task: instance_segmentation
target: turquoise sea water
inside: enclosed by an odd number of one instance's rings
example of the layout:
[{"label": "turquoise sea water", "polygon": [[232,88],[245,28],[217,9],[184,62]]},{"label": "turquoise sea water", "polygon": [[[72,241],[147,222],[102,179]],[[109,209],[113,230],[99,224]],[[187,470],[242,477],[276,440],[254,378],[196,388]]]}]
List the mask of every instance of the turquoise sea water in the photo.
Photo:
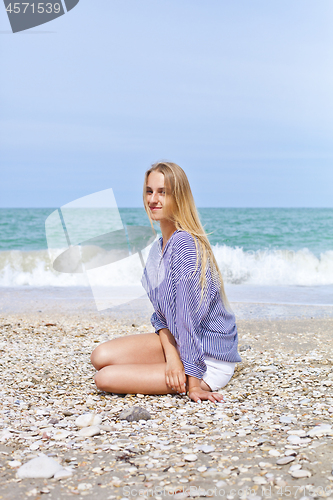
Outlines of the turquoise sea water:
[{"label": "turquoise sea water", "polygon": [[[290,209],[280,208],[268,209],[204,208],[199,210],[201,220],[207,232],[226,284],[248,286],[329,286],[333,286],[333,209],[294,208]],[[55,208],[28,209],[0,209],[0,287],[33,286],[37,287],[50,286],[75,286],[86,285],[81,276],[54,272],[47,249],[47,243],[45,233],[45,221]],[[123,223],[127,225],[151,225],[143,208],[120,208],[119,212]],[[131,267],[122,271],[121,284],[131,284]],[[103,226],[103,221],[95,220],[97,233],[99,225]],[[156,233],[160,234],[157,224]]]},{"label": "turquoise sea water", "polygon": [[[322,253],[333,249],[333,209],[315,208],[262,208],[258,209],[216,208],[198,208],[202,223],[207,233],[211,233],[209,238],[212,245],[226,245],[233,248],[238,247],[246,251],[284,249],[297,251],[306,248],[318,257]],[[27,208],[25,209],[0,209],[0,250],[37,250],[48,249],[45,234],[45,220],[55,209],[42,208],[38,209]],[[131,225],[149,225],[149,220],[143,208],[120,208],[119,210],[123,223]]]}]

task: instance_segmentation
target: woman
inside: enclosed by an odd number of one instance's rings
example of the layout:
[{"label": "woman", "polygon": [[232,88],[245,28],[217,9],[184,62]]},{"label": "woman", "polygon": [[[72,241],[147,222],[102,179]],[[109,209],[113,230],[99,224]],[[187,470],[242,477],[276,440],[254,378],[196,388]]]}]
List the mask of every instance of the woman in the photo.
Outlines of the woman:
[{"label": "woman", "polygon": [[166,162],[157,162],[145,174],[143,199],[145,208],[153,228],[153,221],[160,223],[162,237],[152,246],[143,275],[142,282],[155,309],[151,319],[155,333],[133,335],[114,339],[98,346],[91,355],[92,364],[98,371],[95,376],[95,382],[98,388],[108,392],[121,393],[165,394],[170,393],[188,394],[193,401],[209,400],[213,402],[223,402],[223,396],[216,391],[227,384],[234,372],[235,363],[242,361],[237,351],[238,338],[234,314],[230,312],[223,285],[223,280],[208,240],[199,218],[186,174],[177,164]]}]

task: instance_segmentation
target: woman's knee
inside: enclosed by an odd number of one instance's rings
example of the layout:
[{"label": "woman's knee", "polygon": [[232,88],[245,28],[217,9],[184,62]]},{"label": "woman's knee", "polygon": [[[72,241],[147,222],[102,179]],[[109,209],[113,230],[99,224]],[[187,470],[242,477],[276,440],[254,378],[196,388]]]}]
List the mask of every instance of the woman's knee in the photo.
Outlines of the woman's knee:
[{"label": "woman's knee", "polygon": [[103,391],[106,390],[106,378],[102,370],[100,370],[95,374],[94,379],[96,386],[98,389]]},{"label": "woman's knee", "polygon": [[102,391],[108,392],[112,392],[115,387],[115,374],[113,368],[109,366],[103,369],[103,368],[96,373],[94,377],[94,380],[97,388]]},{"label": "woman's knee", "polygon": [[102,368],[107,364],[107,360],[106,351],[104,343],[96,347],[93,351],[90,358],[93,365],[96,369],[96,370],[100,370]]}]

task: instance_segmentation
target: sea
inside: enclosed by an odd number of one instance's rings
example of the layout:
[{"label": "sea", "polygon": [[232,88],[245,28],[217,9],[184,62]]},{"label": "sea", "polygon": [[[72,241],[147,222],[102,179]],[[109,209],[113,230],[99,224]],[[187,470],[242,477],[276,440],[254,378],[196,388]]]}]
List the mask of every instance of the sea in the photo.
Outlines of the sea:
[{"label": "sea", "polygon": [[[236,303],[289,304],[308,306],[325,307],[326,315],[333,303],[333,208],[198,208],[199,214],[221,271],[229,300]],[[51,294],[57,289],[67,290],[66,294],[75,293],[91,285],[85,273],[65,273],[56,271],[53,267],[54,254],[48,247],[45,226],[46,219],[58,209],[52,208],[1,208],[0,213],[0,288],[6,295],[11,290],[47,290]],[[143,208],[119,208],[119,214],[124,227],[143,226],[150,227],[149,219]],[[112,286],[130,287],[133,283],[133,267],[129,258],[128,265],[124,261],[121,273],[113,276]],[[94,234],[105,232],[105,221],[97,216],[94,225]],[[101,272],[99,278],[99,287],[110,286],[108,274]],[[161,234],[159,226],[155,224],[158,238]]]}]

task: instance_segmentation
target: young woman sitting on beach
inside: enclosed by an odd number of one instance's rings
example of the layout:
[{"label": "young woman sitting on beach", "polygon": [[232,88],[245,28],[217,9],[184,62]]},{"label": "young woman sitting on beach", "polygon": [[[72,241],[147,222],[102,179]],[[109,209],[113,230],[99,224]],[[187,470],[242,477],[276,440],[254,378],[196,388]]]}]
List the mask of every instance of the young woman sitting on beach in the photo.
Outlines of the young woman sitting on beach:
[{"label": "young woman sitting on beach", "polygon": [[96,369],[95,382],[100,390],[113,393],[170,394],[187,394],[195,402],[206,400],[222,402],[224,397],[216,391],[225,386],[233,375],[235,363],[242,361],[237,351],[238,338],[234,315],[230,310],[224,290],[222,277],[207,237],[200,221],[186,174],[177,164],[166,162],[157,162],[146,172],[144,184],[144,206],[153,227],[153,221],[160,223],[162,237],[152,245],[143,275],[142,282],[155,310],[150,320],[156,333],[130,335],[114,339],[101,344],[92,352],[91,361]]}]

